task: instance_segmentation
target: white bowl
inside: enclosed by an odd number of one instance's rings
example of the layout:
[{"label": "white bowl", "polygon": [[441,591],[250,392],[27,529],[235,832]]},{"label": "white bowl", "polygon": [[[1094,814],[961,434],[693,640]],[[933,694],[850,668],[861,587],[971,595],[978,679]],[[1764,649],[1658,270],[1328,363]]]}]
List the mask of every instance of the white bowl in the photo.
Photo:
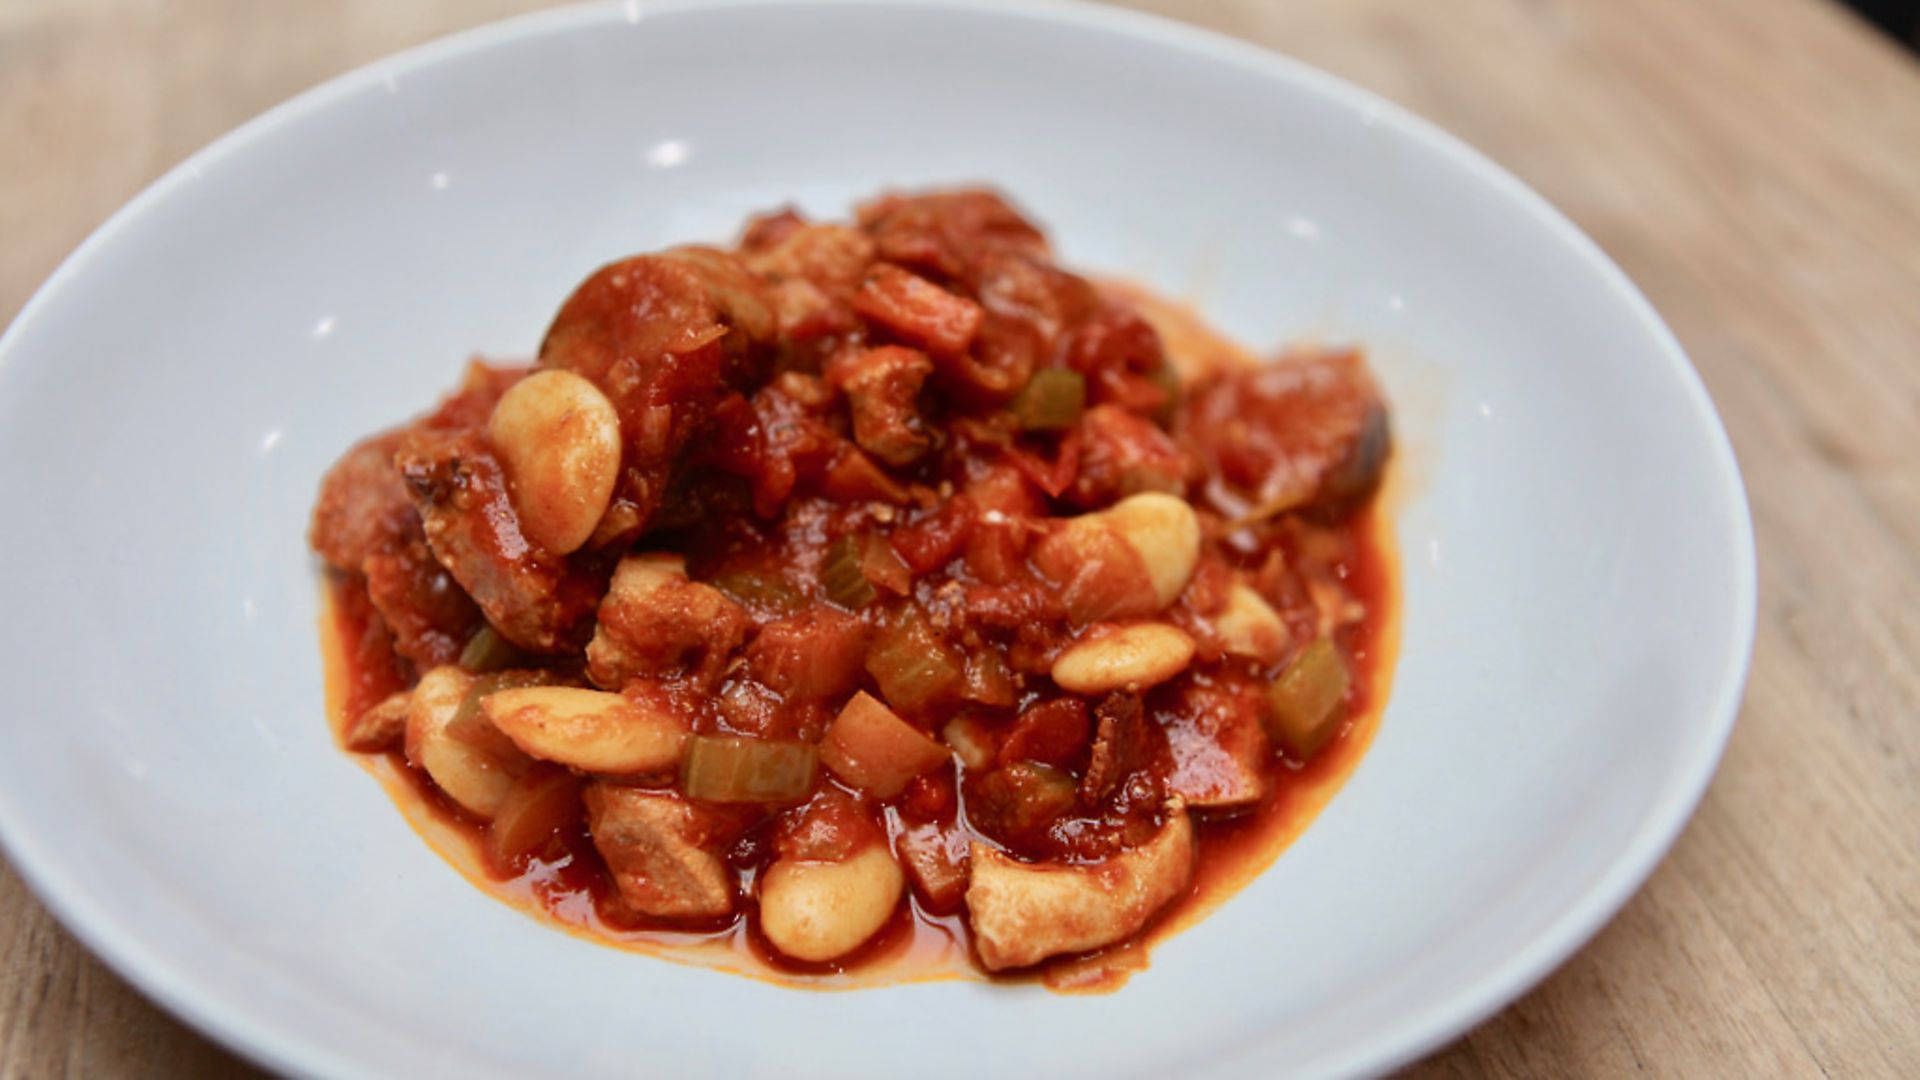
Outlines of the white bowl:
[{"label": "white bowl", "polygon": [[[167,175],[107,223],[58,270],[0,341],[0,612],[0,838],[40,898],[114,967],[181,1016],[265,1063],[304,1073],[493,1076],[633,1073],[1046,1075],[1345,1073],[1383,1069],[1436,1046],[1526,989],[1594,932],[1651,871],[1706,785],[1738,709],[1756,605],[1750,525],[1734,457],[1696,374],[1647,303],[1587,238],[1510,176],[1426,124],[1325,75],[1238,43],[1133,14],[1049,4],[646,3],[544,13],[434,43],[336,80],[246,125]],[[1050,227],[1068,261],[1188,296],[1230,333],[1261,347],[1308,335],[1369,343],[1401,430],[1405,637],[1380,735],[1344,790],[1280,862],[1215,913],[1156,949],[1152,968],[1112,996],[1086,998],[967,981],[815,994],[638,956],[560,934],[483,895],[425,847],[372,779],[329,741],[316,636],[317,577],[302,536],[319,473],[352,439],[420,408],[453,381],[466,354],[529,355],[557,302],[596,263],[676,241],[729,239],[746,213],[791,199],[826,214],[884,186],[971,180],[1001,184]]]}]

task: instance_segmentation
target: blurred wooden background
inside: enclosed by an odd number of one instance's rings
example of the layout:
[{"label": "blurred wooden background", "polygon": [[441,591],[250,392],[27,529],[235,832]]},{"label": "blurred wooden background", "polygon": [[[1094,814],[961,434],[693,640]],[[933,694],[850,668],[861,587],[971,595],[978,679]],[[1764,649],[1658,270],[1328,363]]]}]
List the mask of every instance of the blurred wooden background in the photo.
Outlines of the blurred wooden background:
[{"label": "blurred wooden background", "polygon": [[[1409,1072],[1415,1076],[1920,1075],[1920,63],[1829,0],[1146,0],[1138,4],[1287,51],[1403,103],[1480,147],[1560,205],[1624,266],[1680,334],[1725,416],[1749,483],[1760,547],[1760,629],[1748,700],[1723,767],[1697,816],[1646,888],[1570,963],[1497,1017]],[[9,320],[58,260],[125,199],[183,156],[253,114],[336,73],[432,36],[542,5],[511,0],[0,0],[0,321]],[[250,1068],[152,1007],[63,932],[5,868],[0,866],[0,1077],[242,1075]]]}]

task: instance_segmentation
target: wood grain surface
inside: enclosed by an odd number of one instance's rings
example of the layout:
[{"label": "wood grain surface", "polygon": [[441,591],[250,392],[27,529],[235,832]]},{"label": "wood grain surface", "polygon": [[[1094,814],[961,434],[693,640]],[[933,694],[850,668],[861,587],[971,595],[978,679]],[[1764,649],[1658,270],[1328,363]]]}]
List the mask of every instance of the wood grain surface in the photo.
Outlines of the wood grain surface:
[{"label": "wood grain surface", "polygon": [[[1760,627],[1747,703],[1720,772],[1693,821],[1646,887],[1592,943],[1530,994],[1409,1073],[1416,1076],[1920,1075],[1920,65],[1826,0],[1238,0],[1139,3],[1294,54],[1413,108],[1489,153],[1564,209],[1628,270],[1684,341],[1726,420],[1750,488],[1760,553]],[[251,115],[327,77],[419,40],[538,5],[513,0],[0,0],[0,321],[9,320],[58,260],[125,199],[184,155]],[[85,952],[0,866],[0,1077],[243,1075],[252,1069],[157,1010]]]}]

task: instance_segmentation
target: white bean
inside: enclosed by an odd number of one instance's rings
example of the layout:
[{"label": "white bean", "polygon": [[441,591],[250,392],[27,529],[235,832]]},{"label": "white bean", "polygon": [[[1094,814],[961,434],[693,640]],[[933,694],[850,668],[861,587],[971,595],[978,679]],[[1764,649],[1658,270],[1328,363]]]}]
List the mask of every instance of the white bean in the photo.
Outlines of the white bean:
[{"label": "white bean", "polygon": [[532,762],[476,712],[469,730],[452,731],[449,727],[473,681],[472,676],[450,665],[429,670],[421,677],[410,698],[405,737],[406,758],[425,771],[435,784],[461,807],[480,818],[491,820],[516,780]]},{"label": "white bean", "polygon": [[1174,601],[1184,589],[1196,567],[1200,545],[1200,529],[1197,517],[1187,501],[1175,496],[1154,491],[1128,496],[1097,515],[1117,532],[1141,556],[1153,585],[1159,607],[1163,608]]},{"label": "white bean", "polygon": [[557,554],[568,554],[586,543],[609,505],[619,473],[622,453],[620,423],[613,405],[590,380],[572,372],[550,368],[530,375],[511,386],[496,405],[489,422],[489,436],[509,482],[509,492],[523,533],[539,546]]},{"label": "white bean", "polygon": [[690,727],[685,719],[661,708],[641,704],[619,694],[573,687],[539,686],[500,690],[481,699],[480,706],[487,719],[527,755],[591,772],[618,774],[661,771],[676,764]]},{"label": "white bean", "polygon": [[1224,652],[1266,663],[1277,662],[1285,652],[1289,639],[1287,629],[1276,611],[1258,592],[1246,584],[1236,582],[1229,588],[1224,609],[1212,619]]},{"label": "white bean", "polygon": [[1163,623],[1138,623],[1111,629],[1096,628],[1057,657],[1050,672],[1053,680],[1063,688],[1079,694],[1097,694],[1119,690],[1138,690],[1163,682],[1186,668],[1195,653],[1195,642],[1179,628]]},{"label": "white bean", "polygon": [[872,844],[845,860],[834,862],[777,859],[760,877],[760,926],[770,942],[784,954],[802,961],[821,962],[845,955],[870,938],[888,921],[904,890],[904,876],[885,844]]}]

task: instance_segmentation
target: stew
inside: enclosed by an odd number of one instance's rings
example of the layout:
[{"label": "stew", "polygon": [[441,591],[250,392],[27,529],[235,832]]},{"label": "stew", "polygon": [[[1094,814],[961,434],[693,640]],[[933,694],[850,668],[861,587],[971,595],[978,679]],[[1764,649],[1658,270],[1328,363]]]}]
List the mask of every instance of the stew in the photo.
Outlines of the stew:
[{"label": "stew", "polygon": [[531,367],[476,363],[433,411],[352,447],[322,480],[310,540],[329,569],[344,747],[389,761],[508,891],[556,919],[617,941],[728,942],[768,970],[795,976],[864,970],[930,936],[994,976],[1043,972],[1055,986],[1118,985],[1147,934],[1268,861],[1357,755],[1389,663],[1393,575],[1375,498],[1392,443],[1384,400],[1356,350],[1302,348],[1254,365],[1159,302],[1060,269],[1039,230],[991,191],[882,195],[846,223],[813,222],[788,209],[750,220],[735,248],[680,247],[597,269],[562,304]]}]

